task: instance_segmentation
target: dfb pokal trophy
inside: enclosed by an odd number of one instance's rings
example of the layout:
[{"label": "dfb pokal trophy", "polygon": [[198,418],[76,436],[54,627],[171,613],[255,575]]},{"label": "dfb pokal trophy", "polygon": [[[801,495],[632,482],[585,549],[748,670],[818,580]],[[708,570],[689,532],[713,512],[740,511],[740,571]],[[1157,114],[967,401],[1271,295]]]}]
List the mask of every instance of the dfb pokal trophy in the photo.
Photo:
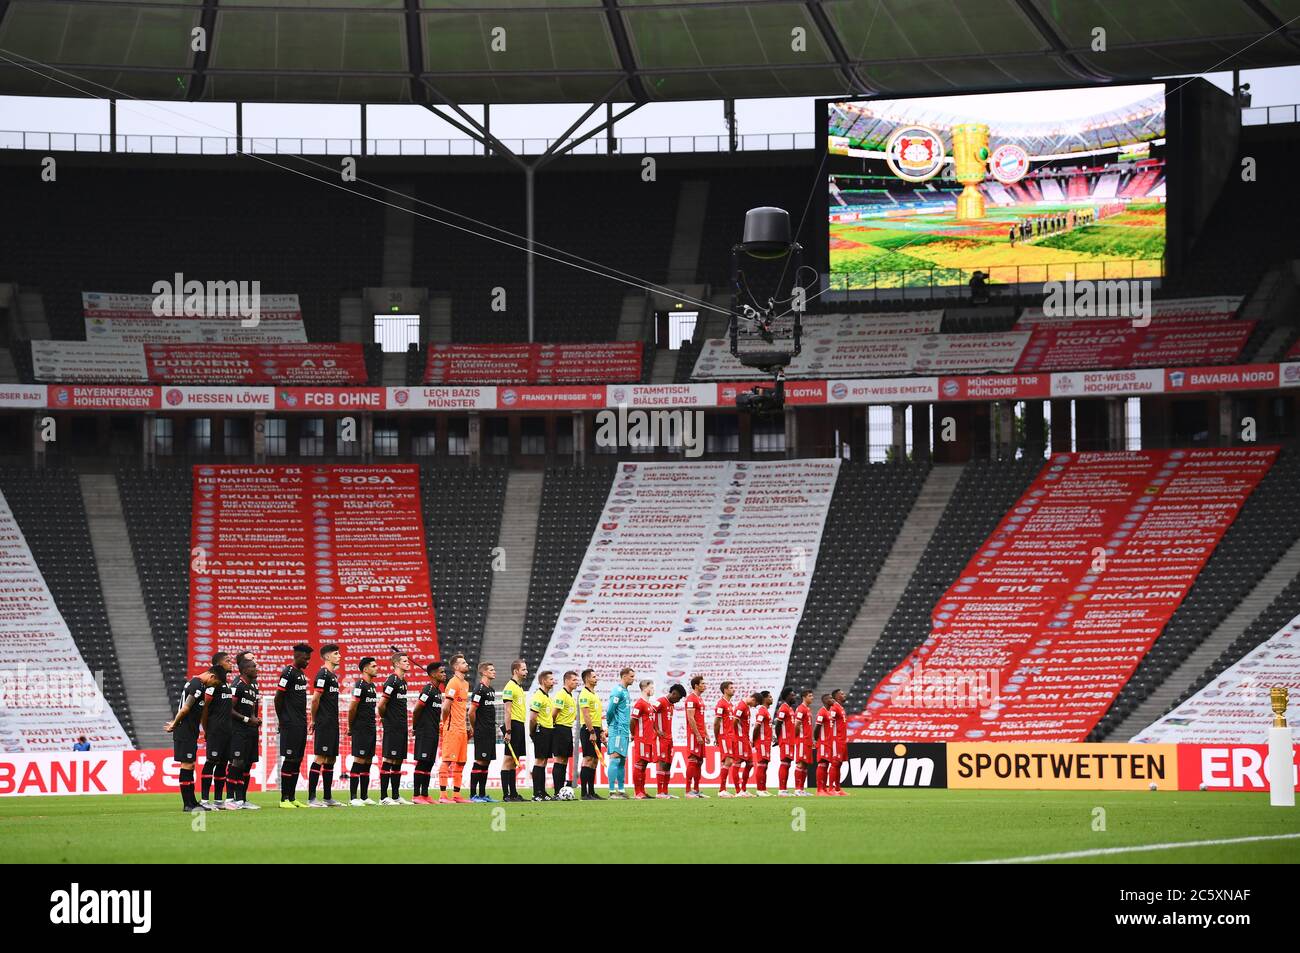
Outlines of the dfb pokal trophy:
[{"label": "dfb pokal trophy", "polygon": [[979,186],[985,179],[988,156],[989,127],[985,124],[975,123],[964,123],[951,127],[954,177],[965,186],[957,200],[956,220],[962,221],[983,219],[985,215],[985,202]]},{"label": "dfb pokal trophy", "polygon": [[1288,688],[1281,686],[1270,688],[1270,703],[1274,716],[1273,723],[1269,730],[1268,747],[1267,775],[1270,789],[1270,806],[1295,807],[1295,784],[1293,764],[1293,732],[1287,724],[1285,715],[1288,704]]}]

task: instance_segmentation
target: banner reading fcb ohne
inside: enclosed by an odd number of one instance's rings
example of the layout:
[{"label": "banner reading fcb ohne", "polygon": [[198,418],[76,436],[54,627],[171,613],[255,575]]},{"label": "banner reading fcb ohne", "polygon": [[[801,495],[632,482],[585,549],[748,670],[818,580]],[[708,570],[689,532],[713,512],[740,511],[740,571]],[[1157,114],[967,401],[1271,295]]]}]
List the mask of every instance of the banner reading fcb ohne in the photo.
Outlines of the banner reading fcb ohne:
[{"label": "banner reading fcb ohne", "polygon": [[366,654],[387,660],[391,645],[409,651],[415,664],[437,657],[437,635],[429,584],[417,466],[390,466],[198,466],[194,467],[189,629],[189,671],[205,669],[216,651],[250,650],[258,657],[264,684],[290,658],[293,644],[340,644],[346,671],[355,671],[355,661]]}]

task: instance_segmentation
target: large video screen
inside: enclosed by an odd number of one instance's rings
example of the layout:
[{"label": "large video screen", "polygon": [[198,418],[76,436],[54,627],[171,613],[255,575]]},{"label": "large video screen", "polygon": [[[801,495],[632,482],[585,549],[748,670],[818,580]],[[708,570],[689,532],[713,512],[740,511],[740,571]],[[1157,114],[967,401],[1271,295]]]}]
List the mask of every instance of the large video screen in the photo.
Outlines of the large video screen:
[{"label": "large video screen", "polygon": [[1166,230],[1165,93],[1163,83],[1116,87],[1039,90],[938,97],[825,102],[828,185],[828,259],[832,289],[887,288],[965,284],[977,270],[996,283],[1158,276],[1162,273]]}]

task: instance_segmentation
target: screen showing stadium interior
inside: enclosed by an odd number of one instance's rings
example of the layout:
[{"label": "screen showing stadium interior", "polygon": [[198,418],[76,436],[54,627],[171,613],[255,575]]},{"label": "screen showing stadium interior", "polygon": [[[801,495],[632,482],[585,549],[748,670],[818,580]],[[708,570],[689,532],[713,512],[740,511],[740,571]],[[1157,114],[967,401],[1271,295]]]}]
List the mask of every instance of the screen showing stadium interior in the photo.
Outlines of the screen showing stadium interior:
[{"label": "screen showing stadium interior", "polygon": [[997,283],[1159,276],[1165,245],[1165,97],[1162,83],[1116,87],[834,102],[827,104],[829,270],[833,289],[967,284],[977,270]]}]

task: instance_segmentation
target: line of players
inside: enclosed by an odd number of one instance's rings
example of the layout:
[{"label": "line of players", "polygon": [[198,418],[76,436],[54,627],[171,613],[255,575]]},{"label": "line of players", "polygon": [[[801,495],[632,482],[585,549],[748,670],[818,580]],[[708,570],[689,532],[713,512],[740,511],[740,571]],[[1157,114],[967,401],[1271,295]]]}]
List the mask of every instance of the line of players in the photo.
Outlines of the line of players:
[{"label": "line of players", "polygon": [[[424,666],[429,682],[419,693],[407,729],[409,655],[394,649],[391,675],[377,688],[378,663],[372,656],[360,659],[346,718],[353,762],[347,774],[351,806],[488,802],[487,777],[500,739],[505,740],[501,771],[502,801],[522,801],[516,779],[530,741],[533,748],[532,801],[572,800],[569,778],[576,728],[582,759],[579,774],[582,799],[596,800],[596,762],[607,763],[610,799],[626,798],[626,769],[631,765],[634,799],[647,799],[646,782],[650,764],[657,765],[657,799],[676,798],[668,791],[673,753],[672,720],[676,705],[684,702],[687,734],[686,798],[699,798],[702,767],[711,738],[720,750],[719,797],[768,797],[766,779],[773,750],[779,757],[779,795],[807,797],[806,780],[815,778],[818,796],[844,796],[838,780],[847,747],[843,691],[824,695],[815,719],[811,708],[814,692],[786,690],[773,714],[771,691],[736,699],[732,682],[720,684],[711,733],[707,726],[704,677],[692,678],[690,691],[677,683],[656,699],[652,681],[640,681],[638,699],[630,695],[636,672],[625,667],[605,703],[598,695],[595,672],[565,672],[557,688],[554,672],[542,672],[530,697],[523,686],[528,674],[524,660],[516,660],[501,695],[502,723],[497,725],[496,666],[480,662],[474,688],[466,680],[470,666],[462,654]],[[257,661],[250,652],[219,652],[208,671],[187,681],[176,717],[164,727],[172,735],[184,811],[258,809],[247,797],[250,772],[259,759],[260,711]],[[292,663],[281,670],[274,698],[281,756],[281,809],[344,807],[332,792],[339,747],[340,647],[297,644]],[[295,798],[308,735],[314,736],[314,759],[308,770],[308,799],[305,805]],[[400,795],[401,776],[414,738],[414,796],[410,802]],[[377,750],[380,754],[380,802],[369,799],[370,768]],[[461,786],[471,735],[475,743],[468,800],[462,796]],[[199,797],[194,790],[199,735],[207,742]],[[309,688],[305,672],[314,653],[322,662]],[[430,795],[435,762],[439,765],[437,801]],[[551,767],[555,795],[546,791],[547,764]],[[383,727],[382,745],[377,746],[376,716]],[[238,672],[233,684],[226,683],[232,669]]]}]

